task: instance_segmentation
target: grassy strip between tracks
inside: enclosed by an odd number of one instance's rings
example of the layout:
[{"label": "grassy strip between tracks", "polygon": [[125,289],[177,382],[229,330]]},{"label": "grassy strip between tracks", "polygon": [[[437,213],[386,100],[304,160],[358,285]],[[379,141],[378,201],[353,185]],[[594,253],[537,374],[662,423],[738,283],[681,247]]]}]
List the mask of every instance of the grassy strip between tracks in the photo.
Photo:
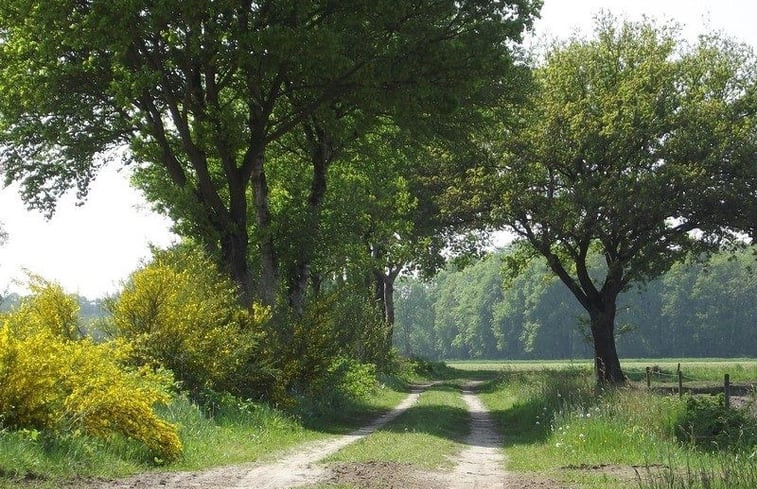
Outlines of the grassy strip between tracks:
[{"label": "grassy strip between tracks", "polygon": [[422,393],[417,403],[396,419],[381,429],[325,459],[324,462],[348,462],[352,463],[371,462],[395,462],[429,469],[451,467],[451,457],[462,449],[462,441],[469,431],[469,417],[466,406],[461,397],[459,386],[448,383],[434,385]]}]

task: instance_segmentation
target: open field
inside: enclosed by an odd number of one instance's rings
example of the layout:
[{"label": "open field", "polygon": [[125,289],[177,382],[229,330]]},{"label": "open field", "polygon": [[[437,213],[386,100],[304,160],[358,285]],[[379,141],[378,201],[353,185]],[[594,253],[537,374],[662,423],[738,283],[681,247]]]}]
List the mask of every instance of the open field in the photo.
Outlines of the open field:
[{"label": "open field", "polygon": [[[657,380],[673,382],[675,373],[680,363],[686,381],[713,381],[722,382],[724,374],[729,374],[733,382],[757,382],[757,358],[735,358],[731,359],[717,358],[664,358],[660,359],[621,359],[621,365],[625,373],[633,380],[642,381],[646,367],[659,367],[661,374]],[[445,362],[451,367],[462,370],[473,371],[482,371],[552,369],[561,369],[570,368],[591,370],[593,364],[591,359],[576,359],[572,360],[453,360]]]}]

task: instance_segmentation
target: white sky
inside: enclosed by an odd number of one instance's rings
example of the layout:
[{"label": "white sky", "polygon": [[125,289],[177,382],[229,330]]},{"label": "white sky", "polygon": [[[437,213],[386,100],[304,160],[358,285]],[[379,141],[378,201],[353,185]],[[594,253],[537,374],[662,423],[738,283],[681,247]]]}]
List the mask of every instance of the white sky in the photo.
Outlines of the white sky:
[{"label": "white sky", "polygon": [[[95,182],[85,205],[76,207],[73,198],[64,198],[52,220],[46,221],[39,213],[26,211],[14,187],[0,189],[0,220],[9,236],[7,243],[0,247],[0,292],[21,290],[14,280],[23,280],[25,269],[59,283],[68,290],[92,298],[100,297],[117,290],[121,281],[149,255],[148,243],[165,246],[177,238],[169,233],[170,221],[150,212],[141,196],[129,187],[126,174],[117,172],[114,167],[101,173]],[[684,34],[692,39],[709,29],[720,30],[757,48],[757,0],[545,0],[541,19],[535,24],[536,36],[566,37],[576,30],[587,32],[591,29],[593,17],[601,8],[635,20],[645,14],[650,17],[675,20],[684,26]]]}]

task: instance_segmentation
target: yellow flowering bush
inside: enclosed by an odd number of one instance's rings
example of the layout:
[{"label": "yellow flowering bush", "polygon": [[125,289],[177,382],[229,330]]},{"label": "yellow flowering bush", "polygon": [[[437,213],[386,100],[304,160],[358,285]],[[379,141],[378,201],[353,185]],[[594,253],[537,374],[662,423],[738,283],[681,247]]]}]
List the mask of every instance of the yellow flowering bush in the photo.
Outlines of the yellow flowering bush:
[{"label": "yellow flowering bush", "polygon": [[27,279],[27,285],[33,298],[24,302],[14,315],[14,323],[18,334],[22,335],[26,332],[34,333],[44,330],[50,331],[54,335],[72,340],[81,338],[81,333],[79,329],[79,305],[75,297],[66,294],[59,284],[48,282],[38,275],[28,274]]},{"label": "yellow flowering bush", "polygon": [[124,360],[130,355],[130,346],[119,341],[96,345],[89,339],[72,340],[69,335],[76,323],[69,313],[74,310],[75,300],[65,295],[59,286],[52,284],[46,287],[43,281],[36,278],[30,288],[36,293],[16,310],[0,317],[0,415],[3,425],[15,427],[75,432],[79,430],[104,439],[118,433],[141,442],[157,457],[166,461],[176,460],[181,455],[182,445],[175,426],[159,418],[153,409],[154,404],[168,402],[172,378],[169,374],[148,369],[131,369],[124,367]]},{"label": "yellow flowering bush", "polygon": [[151,263],[131,275],[119,298],[110,305],[116,334],[133,345],[133,357],[137,364],[168,368],[190,393],[197,394],[206,389],[235,391],[238,374],[253,358],[259,336],[260,324],[268,319],[268,310],[258,305],[247,308],[241,307],[237,300],[237,290],[232,282],[220,272],[212,261],[198,250],[184,248],[158,252]]}]

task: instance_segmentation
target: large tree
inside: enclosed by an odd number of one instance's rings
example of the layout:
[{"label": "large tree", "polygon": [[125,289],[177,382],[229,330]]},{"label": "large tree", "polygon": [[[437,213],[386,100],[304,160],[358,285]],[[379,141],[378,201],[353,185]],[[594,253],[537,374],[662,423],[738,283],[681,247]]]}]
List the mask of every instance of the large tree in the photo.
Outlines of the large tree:
[{"label": "large tree", "polygon": [[[632,283],[646,281],[660,274],[691,250],[709,249],[738,236],[738,231],[753,232],[757,209],[757,142],[755,57],[750,48],[719,38],[702,38],[692,47],[680,41],[673,27],[623,22],[607,17],[598,19],[593,39],[573,39],[552,48],[535,74],[536,84],[531,105],[523,112],[520,126],[503,137],[502,168],[498,174],[501,203],[496,215],[538,254],[543,255],[552,271],[562,280],[589,314],[598,380],[603,383],[621,383],[625,380],[615,347],[616,298]],[[603,256],[602,266],[591,268],[589,258],[593,251]]]},{"label": "large tree", "polygon": [[[284,0],[276,1],[187,0],[143,1],[7,0],[0,5],[0,140],[5,179],[22,181],[23,197],[33,206],[51,210],[60,193],[75,185],[83,195],[109,150],[127,144],[132,161],[164,183],[160,205],[185,221],[183,226],[215,252],[247,298],[254,292],[267,303],[275,299],[281,274],[270,201],[267,154],[270,145],[296,130],[307,132],[315,148],[328,149],[329,126],[319,125],[324,113],[395,113],[407,120],[454,113],[456,106],[485,101],[497,90],[499,80],[513,65],[508,48],[531,20],[539,1],[425,0],[417,2],[375,1]],[[330,155],[314,152],[312,206],[320,205],[319,191]],[[260,262],[257,270],[249,269],[250,242]]]}]

